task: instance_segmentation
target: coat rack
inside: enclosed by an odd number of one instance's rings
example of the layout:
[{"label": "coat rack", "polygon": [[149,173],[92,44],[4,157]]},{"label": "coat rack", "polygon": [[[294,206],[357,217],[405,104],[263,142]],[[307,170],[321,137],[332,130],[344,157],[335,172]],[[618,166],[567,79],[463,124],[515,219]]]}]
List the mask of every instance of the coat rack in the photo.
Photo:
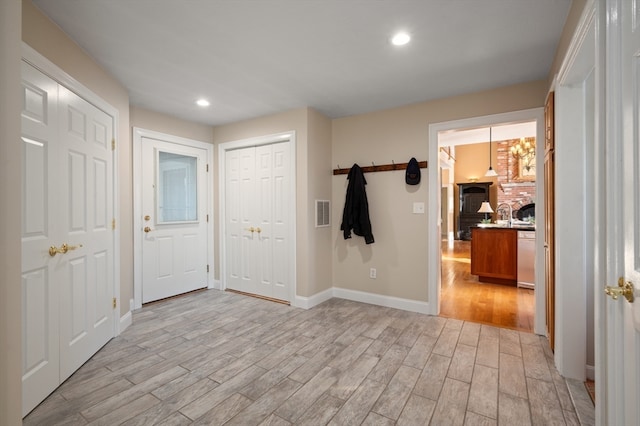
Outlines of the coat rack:
[{"label": "coat rack", "polygon": [[[386,171],[402,170],[406,170],[408,163],[398,163],[392,162],[392,164],[388,164],[376,165],[372,162],[372,166],[367,166],[361,167],[363,173],[379,172]],[[338,163],[338,168],[333,170],[333,175],[339,175],[348,174],[352,167],[346,168],[340,168],[340,165]],[[427,161],[419,161],[418,164],[420,168],[427,168]]]}]

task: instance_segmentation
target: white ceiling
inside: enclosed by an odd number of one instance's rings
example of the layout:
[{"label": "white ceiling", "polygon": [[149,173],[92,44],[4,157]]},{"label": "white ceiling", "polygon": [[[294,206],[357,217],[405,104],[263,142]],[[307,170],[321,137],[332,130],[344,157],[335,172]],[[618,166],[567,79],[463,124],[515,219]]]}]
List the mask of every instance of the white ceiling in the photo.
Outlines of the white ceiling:
[{"label": "white ceiling", "polygon": [[[545,78],[548,74],[571,0],[191,0],[32,0],[36,5],[128,89],[132,105],[211,125],[217,125],[305,106],[313,107],[331,118],[341,117]],[[397,30],[407,30],[412,36],[411,44],[398,48],[390,45],[389,38]],[[201,96],[210,100],[212,106],[202,109],[193,103]]]}]

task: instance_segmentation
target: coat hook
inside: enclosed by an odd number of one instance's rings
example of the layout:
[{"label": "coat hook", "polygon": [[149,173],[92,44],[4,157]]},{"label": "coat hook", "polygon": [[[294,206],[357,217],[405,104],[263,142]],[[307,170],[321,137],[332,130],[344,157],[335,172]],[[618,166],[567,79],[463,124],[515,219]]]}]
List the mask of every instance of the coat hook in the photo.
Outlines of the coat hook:
[{"label": "coat hook", "polygon": [[337,163],[337,168],[340,169],[341,169],[340,165],[338,164]]},{"label": "coat hook", "polygon": [[392,165],[395,166],[395,163],[393,159],[392,160]]},{"label": "coat hook", "polygon": [[371,162],[372,166],[376,167],[375,166],[375,165],[373,161]]}]

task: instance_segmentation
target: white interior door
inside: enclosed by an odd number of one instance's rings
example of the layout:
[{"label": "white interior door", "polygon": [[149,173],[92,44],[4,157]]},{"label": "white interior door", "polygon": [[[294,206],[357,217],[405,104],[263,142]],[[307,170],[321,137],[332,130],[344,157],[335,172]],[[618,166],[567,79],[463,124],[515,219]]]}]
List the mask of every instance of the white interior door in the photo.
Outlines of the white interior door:
[{"label": "white interior door", "polygon": [[[611,54],[607,61],[609,83],[607,89],[608,128],[609,134],[607,151],[612,157],[607,163],[607,176],[612,177],[607,183],[608,204],[606,210],[612,214],[608,217],[607,230],[612,237],[608,239],[607,270],[608,285],[616,290],[622,290],[615,283],[620,276],[622,287],[631,282],[636,290],[628,289],[636,299],[632,302],[621,295],[615,300],[608,298],[604,302],[605,308],[604,321],[606,325],[604,347],[606,351],[605,371],[600,376],[606,383],[602,406],[604,410],[603,424],[638,425],[640,421],[640,406],[637,399],[640,394],[640,294],[640,195],[640,153],[639,148],[640,130],[640,9],[637,0],[617,0],[609,4],[608,19],[607,45]],[[600,291],[598,297],[606,297]]]},{"label": "white interior door", "polygon": [[142,227],[138,230],[142,235],[142,304],[203,288],[208,287],[208,244],[207,233],[209,220],[207,166],[208,153],[207,149],[144,136],[141,143],[142,166]]},{"label": "white interior door", "polygon": [[22,250],[23,266],[23,415],[27,413],[89,358],[113,336],[114,254],[114,238],[110,220],[114,217],[113,192],[113,118],[27,64],[23,63],[23,82],[24,104],[22,116],[24,177],[23,182],[23,227]]},{"label": "white interior door", "polygon": [[290,191],[290,142],[280,142],[270,144],[243,148],[227,151],[225,155],[225,179],[226,287],[231,289],[286,301],[290,301],[290,291],[292,286],[290,249],[292,244],[290,228],[290,216],[292,207]]},{"label": "white interior door", "polygon": [[60,139],[59,157],[60,173],[57,179],[50,183],[60,188],[57,204],[62,212],[57,224],[63,228],[63,240],[70,250],[65,254],[66,268],[61,273],[60,292],[61,382],[69,376],[105,344],[113,335],[113,248],[113,230],[111,223],[113,216],[113,118],[60,85],[58,108]]},{"label": "white interior door", "polygon": [[59,385],[60,354],[58,287],[67,259],[61,256],[50,257],[48,250],[50,246],[59,245],[63,241],[61,229],[56,228],[59,186],[48,184],[57,180],[59,165],[56,155],[58,147],[58,131],[57,108],[58,84],[23,62],[22,66],[23,90],[22,129],[22,150],[23,172],[22,195],[22,369],[23,416],[29,412]]}]

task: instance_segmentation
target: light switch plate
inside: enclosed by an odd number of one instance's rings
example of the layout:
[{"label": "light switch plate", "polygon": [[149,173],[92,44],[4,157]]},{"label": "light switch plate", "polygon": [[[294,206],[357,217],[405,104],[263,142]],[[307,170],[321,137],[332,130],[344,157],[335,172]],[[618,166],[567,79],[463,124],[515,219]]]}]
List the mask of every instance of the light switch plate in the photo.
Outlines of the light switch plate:
[{"label": "light switch plate", "polygon": [[425,203],[423,202],[414,202],[413,205],[413,213],[416,214],[424,214],[425,212]]}]

